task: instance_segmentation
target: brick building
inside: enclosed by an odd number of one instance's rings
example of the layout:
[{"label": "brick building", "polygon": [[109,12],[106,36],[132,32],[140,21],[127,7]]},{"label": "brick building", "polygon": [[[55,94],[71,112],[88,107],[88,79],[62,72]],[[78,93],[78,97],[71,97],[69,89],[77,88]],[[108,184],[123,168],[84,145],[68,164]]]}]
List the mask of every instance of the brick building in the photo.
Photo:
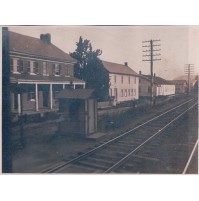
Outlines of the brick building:
[{"label": "brick building", "polygon": [[11,112],[18,115],[21,114],[30,114],[57,110],[58,106],[58,103],[56,99],[56,94],[63,89],[71,87],[76,88],[85,88],[85,82],[74,77],[74,71],[73,67],[76,62],[72,57],[51,43],[51,38],[50,34],[41,34],[40,39],[27,36],[12,32],[8,32],[9,36],[9,46],[10,68],[10,80],[11,102]]}]

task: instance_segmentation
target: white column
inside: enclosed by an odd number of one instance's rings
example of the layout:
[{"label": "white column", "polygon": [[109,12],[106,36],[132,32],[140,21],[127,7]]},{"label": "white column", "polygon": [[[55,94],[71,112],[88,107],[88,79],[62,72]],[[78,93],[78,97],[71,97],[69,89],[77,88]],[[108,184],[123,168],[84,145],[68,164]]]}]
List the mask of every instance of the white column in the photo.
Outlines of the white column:
[{"label": "white column", "polygon": [[65,84],[63,84],[63,89],[65,89]]},{"label": "white column", "polygon": [[21,94],[18,94],[18,114],[21,114]]},{"label": "white column", "polygon": [[73,86],[74,90],[76,86],[74,83]]},{"label": "white column", "polygon": [[52,84],[50,84],[50,109],[53,109],[53,97],[52,88]]},{"label": "white column", "polygon": [[36,107],[36,111],[40,110],[38,108],[38,84],[35,84],[35,99],[36,103],[35,101]]},{"label": "white column", "polygon": [[83,89],[85,89],[85,83],[83,86]]}]

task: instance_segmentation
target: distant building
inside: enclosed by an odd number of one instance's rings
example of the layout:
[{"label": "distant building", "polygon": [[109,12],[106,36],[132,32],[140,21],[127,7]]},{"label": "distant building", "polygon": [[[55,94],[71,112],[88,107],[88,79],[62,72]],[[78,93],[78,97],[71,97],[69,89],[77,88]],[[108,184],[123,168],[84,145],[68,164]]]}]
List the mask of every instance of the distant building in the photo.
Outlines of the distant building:
[{"label": "distant building", "polygon": [[104,61],[102,61],[104,67],[109,75],[110,82],[109,95],[109,96],[114,97],[114,98],[117,104],[118,103],[126,101],[134,100],[139,98],[139,93],[138,89],[139,83],[139,78],[137,73],[130,68],[126,61],[124,65],[110,62]]},{"label": "distant building", "polygon": [[[162,78],[157,76],[154,73],[153,80],[153,96],[164,96],[171,95],[175,94],[175,85],[166,80]],[[141,97],[145,97],[150,96],[150,91],[151,87],[150,84],[150,80],[151,76],[149,75],[142,75],[140,70],[139,77],[139,96]]]},{"label": "distant building", "polygon": [[9,36],[9,49],[10,65],[11,73],[10,71],[11,93],[11,112],[17,114],[30,114],[48,111],[52,111],[57,109],[58,107],[56,98],[56,94],[64,88],[70,88],[68,87],[79,88],[85,88],[85,82],[81,80],[74,78],[73,65],[77,62],[67,54],[51,43],[51,38],[50,34],[41,34],[39,39],[27,36],[12,32],[8,32]]},{"label": "distant building", "polygon": [[188,84],[186,80],[170,80],[169,82],[175,85],[176,94],[182,93],[186,93],[188,89]]}]

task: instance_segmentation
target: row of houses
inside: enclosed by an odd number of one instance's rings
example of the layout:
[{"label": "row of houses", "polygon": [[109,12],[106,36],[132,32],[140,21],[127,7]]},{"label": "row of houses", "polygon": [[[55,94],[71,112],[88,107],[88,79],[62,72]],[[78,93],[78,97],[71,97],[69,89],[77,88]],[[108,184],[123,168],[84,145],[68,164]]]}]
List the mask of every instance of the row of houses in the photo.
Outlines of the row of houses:
[{"label": "row of houses", "polygon": [[[9,46],[10,68],[11,111],[14,114],[20,115],[21,114],[31,114],[48,111],[53,111],[58,109],[58,103],[56,97],[57,94],[64,89],[70,88],[79,89],[84,89],[86,85],[85,81],[74,78],[74,65],[76,62],[70,55],[64,52],[51,43],[51,38],[50,34],[41,34],[39,39],[12,32],[9,32]],[[127,61],[123,64],[118,64],[106,61],[102,61],[104,67],[109,77],[110,82],[109,89],[109,96],[113,98],[116,105],[117,104],[126,101],[136,100],[140,97],[150,96],[150,75],[143,75],[141,72],[138,74],[128,66]],[[160,96],[171,95],[177,93],[185,93],[187,85],[186,81],[168,81],[154,75],[153,91],[155,96]]]}]

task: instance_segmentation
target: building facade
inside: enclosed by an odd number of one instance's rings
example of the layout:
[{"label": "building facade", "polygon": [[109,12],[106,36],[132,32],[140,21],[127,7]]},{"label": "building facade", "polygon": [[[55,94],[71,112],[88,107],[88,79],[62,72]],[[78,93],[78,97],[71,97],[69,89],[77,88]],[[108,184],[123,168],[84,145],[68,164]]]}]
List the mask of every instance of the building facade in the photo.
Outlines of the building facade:
[{"label": "building facade", "polygon": [[185,93],[187,93],[188,89],[188,84],[186,80],[170,80],[170,84],[171,83],[175,85],[175,88],[176,94]]},{"label": "building facade", "polygon": [[56,98],[56,94],[65,88],[85,88],[85,82],[74,77],[73,67],[76,62],[74,59],[51,43],[51,38],[50,34],[41,34],[39,39],[27,36],[12,32],[8,32],[9,36],[9,46],[10,68],[10,80],[11,102],[11,112],[18,115],[25,114],[29,114],[56,110],[58,107],[58,102]]},{"label": "building facade", "polygon": [[105,69],[106,69],[109,74],[110,85],[109,92],[109,96],[114,98],[115,102],[118,103],[122,102],[127,101],[138,99],[139,95],[138,87],[139,85],[139,79],[138,74],[129,67],[127,63],[123,64],[125,65],[113,63],[112,62],[102,61],[103,64]]},{"label": "building facade", "polygon": [[[153,96],[166,96],[175,94],[175,85],[169,81],[166,80],[162,78],[157,76],[154,73],[153,80]],[[139,77],[139,93],[140,97],[146,97],[150,96],[150,91],[151,87],[150,82],[150,75],[142,75],[140,70]]]}]

